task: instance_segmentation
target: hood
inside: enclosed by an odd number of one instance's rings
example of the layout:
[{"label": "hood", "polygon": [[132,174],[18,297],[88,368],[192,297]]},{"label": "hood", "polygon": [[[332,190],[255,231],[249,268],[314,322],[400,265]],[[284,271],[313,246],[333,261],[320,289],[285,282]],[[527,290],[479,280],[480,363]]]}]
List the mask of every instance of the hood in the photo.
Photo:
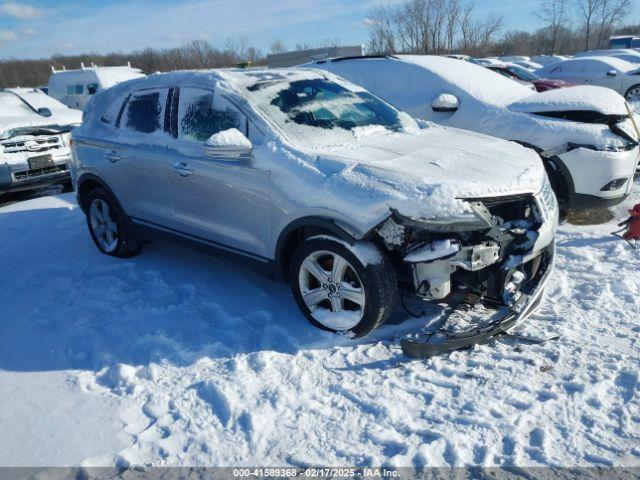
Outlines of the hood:
[{"label": "hood", "polygon": [[589,111],[596,112],[606,115],[628,115],[623,97],[613,90],[604,87],[588,86],[576,86],[574,87],[550,90],[536,94],[510,104],[507,109],[514,112],[531,113],[570,111]]},{"label": "hood", "polygon": [[61,118],[54,114],[50,117],[45,117],[35,114],[22,116],[0,117],[0,140],[8,138],[17,134],[25,134],[24,132],[29,130],[42,128],[44,130],[50,130],[53,132],[62,132],[69,131],[81,121],[81,111],[79,116],[72,114]]},{"label": "hood", "polygon": [[469,210],[469,205],[462,199],[509,195],[521,193],[537,193],[541,188],[546,175],[542,163],[536,153],[515,143],[461,130],[436,126],[431,126],[416,133],[396,133],[384,135],[372,135],[349,146],[331,147],[316,158],[315,167],[329,178],[346,180],[368,191],[371,197],[387,194],[392,200],[386,203],[404,214],[416,218],[432,218],[455,215]]}]

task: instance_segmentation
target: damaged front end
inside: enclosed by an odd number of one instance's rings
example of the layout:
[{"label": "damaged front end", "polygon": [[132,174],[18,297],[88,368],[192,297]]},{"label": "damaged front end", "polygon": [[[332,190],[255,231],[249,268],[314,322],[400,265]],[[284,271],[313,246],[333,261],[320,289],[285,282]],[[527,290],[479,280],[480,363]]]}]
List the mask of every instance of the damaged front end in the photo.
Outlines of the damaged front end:
[{"label": "damaged front end", "polygon": [[455,218],[429,221],[409,218],[396,211],[375,230],[398,267],[400,288],[414,294],[421,299],[442,304],[445,308],[444,320],[437,328],[422,332],[402,341],[403,353],[413,357],[425,357],[479,343],[510,329],[525,318],[534,310],[553,265],[554,254],[553,235],[557,221],[557,202],[549,185],[545,183],[545,187],[539,195],[528,194],[499,197],[466,199],[473,213]]}]

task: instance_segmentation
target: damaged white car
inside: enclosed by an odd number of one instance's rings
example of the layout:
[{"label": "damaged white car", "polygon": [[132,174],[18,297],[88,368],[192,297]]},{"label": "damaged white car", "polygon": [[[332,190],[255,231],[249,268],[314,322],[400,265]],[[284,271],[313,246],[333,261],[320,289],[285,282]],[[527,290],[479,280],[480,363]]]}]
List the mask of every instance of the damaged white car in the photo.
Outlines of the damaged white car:
[{"label": "damaged white car", "polygon": [[71,152],[69,142],[71,129],[81,123],[82,112],[70,109],[37,89],[16,88],[0,90],[0,194],[11,191],[26,190],[52,183],[63,182],[70,182],[69,165]]},{"label": "damaged white car", "polygon": [[624,200],[631,191],[639,153],[638,134],[623,98],[613,90],[592,86],[571,87],[532,94],[527,88],[470,63],[435,56],[406,56],[402,55],[373,58],[353,58],[322,60],[309,64],[309,68],[321,68],[337,74],[365,88],[418,119],[470,130],[518,142],[536,150],[542,158],[561,206],[568,208],[596,208],[614,205]]},{"label": "damaged white car", "polygon": [[[450,332],[452,349],[509,329],[532,311],[552,270],[558,207],[544,169],[535,152],[519,145],[473,133],[431,125],[422,129],[412,119],[361,88],[323,71],[294,70],[236,70],[163,74],[124,83],[96,95],[85,111],[85,122],[73,132],[74,161],[72,170],[79,202],[87,216],[88,228],[97,247],[105,254],[124,257],[136,254],[145,240],[168,235],[185,239],[253,261],[289,283],[299,307],[313,325],[351,337],[364,336],[388,318],[402,290],[427,301],[446,304],[463,324],[463,311],[480,313],[485,322],[470,332]],[[421,353],[424,344],[407,342],[407,354]]]}]

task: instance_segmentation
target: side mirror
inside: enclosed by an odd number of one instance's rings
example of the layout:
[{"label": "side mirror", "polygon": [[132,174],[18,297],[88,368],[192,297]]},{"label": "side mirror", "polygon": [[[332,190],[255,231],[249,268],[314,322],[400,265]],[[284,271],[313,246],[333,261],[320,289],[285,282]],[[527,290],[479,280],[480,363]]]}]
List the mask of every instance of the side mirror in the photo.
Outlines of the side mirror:
[{"label": "side mirror", "polygon": [[444,93],[437,96],[432,102],[431,106],[433,111],[438,112],[454,112],[458,110],[459,106],[459,100],[455,95],[449,94]]},{"label": "side mirror", "polygon": [[612,70],[608,71],[606,75],[610,77],[614,77],[617,76],[617,71],[615,70]]},{"label": "side mirror", "polygon": [[87,86],[87,90],[89,95],[93,95],[98,91],[98,87],[99,87],[97,83],[92,83],[94,84],[88,84]]},{"label": "side mirror", "polygon": [[41,107],[43,108],[38,108],[37,111],[38,114],[44,117],[51,117],[52,115],[52,113],[50,109],[45,107]]},{"label": "side mirror", "polygon": [[211,136],[205,143],[205,156],[212,158],[235,159],[251,154],[253,147],[248,138],[236,128],[232,128],[217,133]]}]

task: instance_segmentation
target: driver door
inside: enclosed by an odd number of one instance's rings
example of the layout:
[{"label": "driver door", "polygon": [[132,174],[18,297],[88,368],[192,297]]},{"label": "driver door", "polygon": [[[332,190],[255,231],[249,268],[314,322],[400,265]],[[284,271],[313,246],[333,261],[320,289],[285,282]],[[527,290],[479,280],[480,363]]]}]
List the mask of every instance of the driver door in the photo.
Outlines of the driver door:
[{"label": "driver door", "polygon": [[267,244],[269,225],[269,172],[256,168],[253,156],[242,158],[210,158],[205,155],[205,143],[211,135],[235,127],[255,142],[261,141],[255,134],[249,135],[249,124],[245,115],[225,98],[211,90],[199,87],[175,88],[174,131],[168,147],[169,179],[174,211],[174,222],[179,232],[225,249],[250,256],[264,258],[268,256]]}]

